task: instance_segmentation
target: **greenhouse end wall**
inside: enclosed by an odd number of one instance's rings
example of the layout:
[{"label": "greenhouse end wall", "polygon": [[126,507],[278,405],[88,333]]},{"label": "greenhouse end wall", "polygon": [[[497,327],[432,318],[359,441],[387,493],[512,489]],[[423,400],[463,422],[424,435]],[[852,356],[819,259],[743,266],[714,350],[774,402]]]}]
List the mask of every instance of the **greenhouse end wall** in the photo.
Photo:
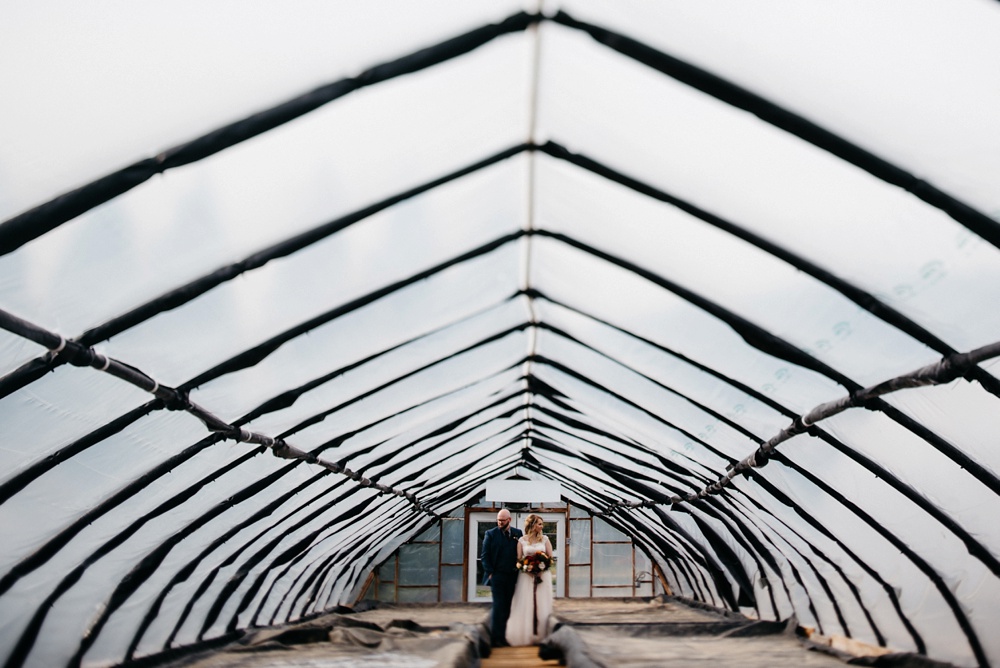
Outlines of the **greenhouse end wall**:
[{"label": "greenhouse end wall", "polygon": [[[480,562],[482,535],[495,524],[494,517],[500,506],[479,504],[458,509],[435,523],[403,545],[373,571],[357,599],[394,603],[416,603],[489,601],[489,589],[480,585],[482,575]],[[518,519],[532,512],[546,516],[545,531],[556,551],[557,559],[565,562],[556,573],[566,579],[560,587],[554,582],[556,595],[571,598],[609,597],[648,597],[669,592],[648,555],[623,533],[605,521],[582,508],[563,503],[508,507]]]}]

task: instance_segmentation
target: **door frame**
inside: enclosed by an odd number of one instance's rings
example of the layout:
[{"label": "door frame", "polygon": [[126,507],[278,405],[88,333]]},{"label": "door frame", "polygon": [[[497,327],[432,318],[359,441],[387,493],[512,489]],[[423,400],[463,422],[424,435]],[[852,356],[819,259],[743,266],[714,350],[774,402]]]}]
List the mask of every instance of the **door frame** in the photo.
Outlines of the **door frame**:
[{"label": "door frame", "polygon": [[[478,581],[478,560],[480,548],[478,537],[479,524],[488,524],[491,528],[496,525],[496,511],[476,511],[468,511],[466,524],[467,558],[467,579],[465,592],[466,600],[470,602],[491,602],[490,594],[477,595]],[[554,597],[560,598],[565,596],[566,586],[566,526],[567,516],[565,511],[539,510],[511,511],[511,526],[521,528],[526,516],[533,513],[539,515],[544,522],[556,522],[556,540],[552,547],[556,565]]]}]

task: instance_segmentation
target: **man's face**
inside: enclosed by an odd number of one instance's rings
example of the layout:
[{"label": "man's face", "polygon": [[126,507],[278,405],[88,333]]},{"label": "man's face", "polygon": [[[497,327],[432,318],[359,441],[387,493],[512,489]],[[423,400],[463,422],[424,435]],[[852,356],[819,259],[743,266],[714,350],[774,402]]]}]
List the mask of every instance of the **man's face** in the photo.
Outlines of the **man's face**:
[{"label": "man's face", "polygon": [[502,530],[506,531],[510,524],[511,518],[509,512],[501,511],[497,516],[497,524]]}]

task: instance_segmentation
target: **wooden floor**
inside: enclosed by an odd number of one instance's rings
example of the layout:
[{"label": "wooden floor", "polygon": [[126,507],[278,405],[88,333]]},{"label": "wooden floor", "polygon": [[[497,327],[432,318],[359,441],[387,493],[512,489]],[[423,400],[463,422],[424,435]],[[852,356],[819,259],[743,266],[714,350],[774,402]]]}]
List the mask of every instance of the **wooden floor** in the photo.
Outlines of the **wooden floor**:
[{"label": "wooden floor", "polygon": [[488,658],[482,660],[481,668],[530,668],[548,666],[561,666],[557,660],[542,661],[538,656],[539,646],[526,646],[524,647],[506,647],[494,648]]}]

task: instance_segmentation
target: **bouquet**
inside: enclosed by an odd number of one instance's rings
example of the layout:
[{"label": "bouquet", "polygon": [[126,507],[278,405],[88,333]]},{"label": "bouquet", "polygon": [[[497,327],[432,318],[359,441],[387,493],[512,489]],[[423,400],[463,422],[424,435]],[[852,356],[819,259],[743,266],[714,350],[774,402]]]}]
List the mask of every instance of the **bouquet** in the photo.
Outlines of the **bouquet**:
[{"label": "bouquet", "polygon": [[539,552],[527,555],[517,561],[517,569],[522,572],[537,575],[546,570],[551,568],[553,559],[543,552]]}]

